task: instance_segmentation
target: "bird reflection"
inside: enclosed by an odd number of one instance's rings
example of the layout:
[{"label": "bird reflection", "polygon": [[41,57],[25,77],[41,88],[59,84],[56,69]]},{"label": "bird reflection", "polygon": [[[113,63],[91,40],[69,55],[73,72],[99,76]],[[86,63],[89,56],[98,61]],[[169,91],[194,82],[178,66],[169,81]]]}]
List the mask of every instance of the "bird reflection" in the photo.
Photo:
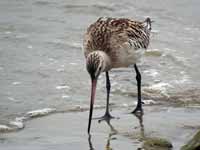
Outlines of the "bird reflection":
[{"label": "bird reflection", "polygon": [[144,139],[145,137],[144,127],[143,120],[143,113],[137,113],[133,115],[139,120],[140,129],[140,133],[141,139]]},{"label": "bird reflection", "polygon": [[[138,119],[140,128],[140,139],[142,142],[145,138],[145,134],[143,120],[143,115],[145,114],[141,113],[137,113],[133,115]],[[142,147],[138,147],[137,150],[142,150]]]},{"label": "bird reflection", "polygon": [[109,127],[110,127],[111,133],[112,134],[114,135],[117,134],[117,130],[114,128],[110,122],[111,119],[106,119],[108,120],[105,120]]},{"label": "bird reflection", "polygon": [[[111,119],[106,119],[108,120],[105,120],[108,125],[110,128],[110,133],[109,133],[105,147],[105,150],[112,150],[111,144],[111,140],[115,140],[117,138],[112,137],[118,133],[116,129],[114,128],[110,122]],[[93,135],[89,134],[88,139],[89,146],[89,150],[95,150],[94,146],[93,148],[92,140],[92,136]]]},{"label": "bird reflection", "polygon": [[92,143],[91,138],[91,134],[89,134],[88,137],[89,149],[90,150],[95,150]]},{"label": "bird reflection", "polygon": [[[110,133],[108,135],[107,141],[105,146],[105,150],[113,150],[112,146],[111,145],[111,141],[117,139],[114,137],[112,137],[118,133],[118,132],[113,126],[110,122],[111,119],[107,119],[109,120],[105,120],[105,121],[108,125],[110,128]],[[137,113],[133,115],[138,119],[139,122],[140,132],[141,141],[142,140],[145,138],[145,134],[143,120],[143,113]],[[89,150],[95,150],[94,146],[93,148],[92,140],[92,136],[90,133],[88,139],[89,146]],[[138,150],[140,149],[142,148],[138,148]]]},{"label": "bird reflection", "polygon": [[109,134],[106,146],[106,150],[112,150],[112,148],[110,144],[110,141],[115,139],[117,139],[112,137],[112,136],[117,134],[117,130],[114,128],[110,122],[110,119],[109,119],[107,120],[106,121],[106,122],[110,128],[111,129],[111,133],[109,133]]}]

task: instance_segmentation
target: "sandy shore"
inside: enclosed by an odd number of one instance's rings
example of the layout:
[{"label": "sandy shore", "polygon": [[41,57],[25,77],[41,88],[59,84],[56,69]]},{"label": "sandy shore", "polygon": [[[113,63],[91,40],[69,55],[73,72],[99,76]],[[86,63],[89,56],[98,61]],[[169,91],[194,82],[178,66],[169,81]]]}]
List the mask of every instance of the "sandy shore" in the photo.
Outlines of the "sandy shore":
[{"label": "sandy shore", "polygon": [[[6,150],[28,150],[37,150],[35,149],[46,150],[52,149],[61,150],[90,150],[93,148],[97,150],[107,149],[112,148],[116,150],[129,149],[136,150],[142,146],[144,136],[145,137],[156,137],[163,138],[171,142],[175,150],[177,150],[187,142],[198,130],[200,121],[199,115],[200,111],[198,108],[180,108],[152,106],[145,107],[145,113],[142,119],[140,119],[133,115],[128,114],[129,110],[123,108],[112,111],[112,114],[121,118],[111,120],[109,124],[105,122],[98,123],[98,120],[92,120],[91,138],[88,138],[87,132],[88,111],[80,112],[60,113],[54,114],[44,117],[37,118],[27,121],[25,125],[25,129],[15,132],[3,134],[0,135],[0,148]],[[104,110],[95,110],[95,116],[101,116],[104,112]]]}]

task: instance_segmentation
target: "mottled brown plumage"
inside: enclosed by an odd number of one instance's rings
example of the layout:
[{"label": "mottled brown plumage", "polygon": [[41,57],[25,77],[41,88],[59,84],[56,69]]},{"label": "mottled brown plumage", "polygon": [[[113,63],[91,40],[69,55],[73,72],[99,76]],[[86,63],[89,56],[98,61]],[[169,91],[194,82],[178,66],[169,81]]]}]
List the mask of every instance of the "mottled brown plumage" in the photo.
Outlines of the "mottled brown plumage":
[{"label": "mottled brown plumage", "polygon": [[91,92],[90,110],[89,117],[88,129],[88,133],[90,132],[90,128],[93,110],[93,107],[95,96],[97,80],[101,72],[106,72],[106,81],[107,95],[106,112],[102,119],[108,119],[112,118],[109,112],[109,100],[110,86],[111,88],[109,77],[109,70],[113,68],[127,67],[133,63],[136,72],[136,76],[138,91],[138,102],[136,107],[133,113],[140,112],[144,112],[142,111],[141,90],[141,76],[136,64],[136,63],[141,56],[143,50],[147,48],[149,44],[150,33],[151,29],[151,21],[149,17],[144,22],[130,20],[125,18],[99,18],[98,20],[89,26],[86,33],[84,37],[84,53],[86,58],[86,62],[87,70],[90,74],[92,83]]},{"label": "mottled brown plumage", "polygon": [[[103,18],[101,17],[95,22],[89,26],[85,35],[84,40],[84,52],[86,57],[87,57],[89,53],[99,50],[100,51],[104,51],[110,58],[112,67],[121,67],[129,65],[132,61],[134,64],[134,60],[133,60],[129,63],[120,65],[118,61],[123,50],[129,48],[136,51],[141,48],[145,49],[148,47],[149,43],[149,39],[151,27],[147,25],[152,23],[148,17],[144,22],[134,21],[129,19],[121,18]],[[138,58],[134,58],[132,59],[137,59]],[[125,52],[128,53],[130,52]]]}]

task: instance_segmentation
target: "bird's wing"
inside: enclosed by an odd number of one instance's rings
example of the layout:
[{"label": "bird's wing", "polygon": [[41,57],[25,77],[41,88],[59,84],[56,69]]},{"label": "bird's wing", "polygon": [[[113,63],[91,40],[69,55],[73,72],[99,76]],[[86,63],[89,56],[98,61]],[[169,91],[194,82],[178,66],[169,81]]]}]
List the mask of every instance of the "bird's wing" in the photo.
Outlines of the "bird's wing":
[{"label": "bird's wing", "polygon": [[114,21],[113,22],[113,26],[117,26],[117,30],[114,30],[112,39],[118,39],[117,42],[114,43],[117,45],[121,45],[129,43],[130,46],[136,50],[141,48],[145,49],[148,47],[149,43],[150,30],[147,25],[143,22],[134,21],[127,19],[118,19]]},{"label": "bird's wing", "polygon": [[142,22],[130,20],[131,19],[121,18],[99,18],[95,23],[91,24],[87,30],[87,31],[84,38],[84,51],[86,56],[91,52],[96,50],[100,50],[108,52],[108,53],[114,49],[121,47],[124,43],[128,43],[136,50],[142,48],[146,49],[148,47],[150,30],[149,25],[146,21]]}]

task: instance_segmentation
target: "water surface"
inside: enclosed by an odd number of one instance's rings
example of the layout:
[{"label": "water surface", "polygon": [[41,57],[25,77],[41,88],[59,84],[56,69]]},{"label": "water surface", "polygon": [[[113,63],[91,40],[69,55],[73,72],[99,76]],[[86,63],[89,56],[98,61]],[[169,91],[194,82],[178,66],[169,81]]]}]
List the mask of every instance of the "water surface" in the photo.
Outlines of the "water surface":
[{"label": "water surface", "polygon": [[[196,0],[171,0],[167,1],[157,0],[137,0],[133,1],[129,0],[109,0],[97,1],[89,0],[85,1],[81,0],[74,1],[70,0],[14,0],[10,1],[2,0],[0,2],[0,124],[6,124],[18,117],[26,116],[26,112],[46,108],[52,108],[58,111],[68,111],[72,109],[80,109],[88,108],[89,104],[90,86],[90,79],[85,68],[85,61],[82,50],[82,45],[83,35],[88,25],[95,21],[99,16],[123,17],[127,17],[139,20],[143,20],[148,16],[154,20],[150,47],[139,64],[142,75],[143,100],[154,100],[158,103],[163,102],[185,101],[189,102],[192,101],[199,102],[200,94],[199,95],[200,57],[200,26],[199,9],[200,1]],[[136,102],[136,88],[135,73],[132,68],[114,70],[110,73],[112,86],[111,102],[114,107],[131,106]],[[96,107],[101,107],[105,105],[105,76],[102,74],[99,80],[97,92]]]}]

